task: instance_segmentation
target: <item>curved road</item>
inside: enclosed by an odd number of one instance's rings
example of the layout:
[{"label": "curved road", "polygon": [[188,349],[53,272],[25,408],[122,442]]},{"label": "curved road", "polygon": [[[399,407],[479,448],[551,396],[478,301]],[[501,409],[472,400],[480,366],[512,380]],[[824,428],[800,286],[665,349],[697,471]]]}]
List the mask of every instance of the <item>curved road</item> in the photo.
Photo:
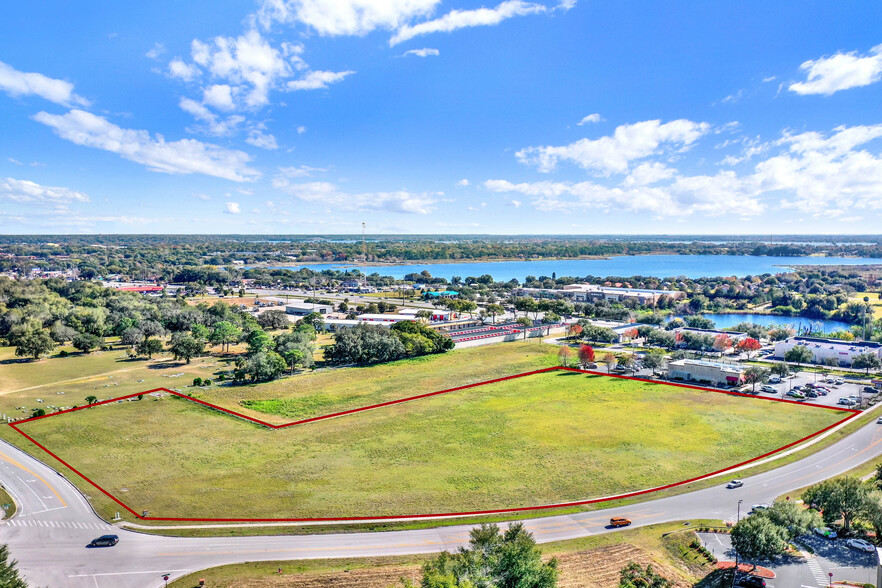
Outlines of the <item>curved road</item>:
[{"label": "curved road", "polygon": [[[249,561],[372,556],[426,553],[454,549],[468,540],[469,525],[405,531],[297,536],[190,538],[161,537],[116,529],[95,515],[84,498],[72,484],[48,466],[6,443],[0,445],[0,479],[20,507],[14,518],[0,523],[0,543],[6,543],[31,586],[110,588],[155,588],[163,585],[161,574],[168,573],[174,578],[193,571],[223,564]],[[766,473],[746,478],[744,487],[727,491],[721,483],[711,488],[619,508],[532,519],[524,522],[539,542],[559,541],[608,532],[606,524],[611,516],[629,516],[636,526],[693,518],[735,519],[738,499],[749,509],[751,504],[770,502],[780,495],[839,474],[882,454],[882,426],[873,423],[814,455]],[[92,538],[109,532],[121,535],[117,547],[90,549],[85,547]]]}]

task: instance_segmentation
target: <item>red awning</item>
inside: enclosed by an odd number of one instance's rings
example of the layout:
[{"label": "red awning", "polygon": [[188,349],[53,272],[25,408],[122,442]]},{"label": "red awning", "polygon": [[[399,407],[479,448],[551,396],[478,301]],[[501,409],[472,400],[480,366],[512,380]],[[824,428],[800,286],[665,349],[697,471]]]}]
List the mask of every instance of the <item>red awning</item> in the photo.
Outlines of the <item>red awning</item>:
[{"label": "red awning", "polygon": [[735,382],[739,381],[739,378],[735,376],[727,376],[726,379],[727,382]]}]

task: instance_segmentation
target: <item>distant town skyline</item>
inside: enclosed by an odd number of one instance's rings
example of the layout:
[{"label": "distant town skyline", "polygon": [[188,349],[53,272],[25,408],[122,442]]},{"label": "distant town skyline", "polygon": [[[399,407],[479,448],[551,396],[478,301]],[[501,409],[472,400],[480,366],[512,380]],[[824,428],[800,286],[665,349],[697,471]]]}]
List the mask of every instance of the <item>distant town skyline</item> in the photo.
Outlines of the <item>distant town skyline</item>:
[{"label": "distant town skyline", "polygon": [[369,233],[466,234],[877,234],[882,210],[882,6],[856,2],[791,2],[693,5],[628,1],[604,4],[575,0],[444,2],[437,0],[247,0],[217,4],[160,1],[143,5],[94,2],[79,7],[53,0],[39,5],[20,3],[8,7],[0,29],[0,234],[132,233],[358,234],[364,221]]}]

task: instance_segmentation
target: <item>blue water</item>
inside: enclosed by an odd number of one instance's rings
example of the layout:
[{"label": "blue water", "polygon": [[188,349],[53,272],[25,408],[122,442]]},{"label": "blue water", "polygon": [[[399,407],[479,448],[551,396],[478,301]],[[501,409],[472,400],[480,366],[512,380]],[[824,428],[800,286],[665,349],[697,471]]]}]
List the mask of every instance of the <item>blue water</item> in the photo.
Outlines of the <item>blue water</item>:
[{"label": "blue water", "polygon": [[797,332],[801,332],[807,328],[811,328],[815,332],[820,331],[826,333],[842,330],[848,330],[851,325],[840,321],[821,319],[810,319],[802,317],[795,317],[755,314],[750,313],[728,314],[718,314],[709,313],[701,315],[714,321],[716,328],[723,329],[733,327],[740,323],[746,322],[775,327],[788,327]]},{"label": "blue water", "polygon": [[[375,272],[400,279],[407,274],[428,270],[432,276],[450,279],[454,276],[473,277],[489,274],[497,281],[516,279],[523,281],[526,276],[550,276],[555,272],[557,277],[614,276],[651,276],[664,278],[683,276],[689,278],[757,275],[767,273],[775,274],[785,272],[787,268],[796,265],[845,265],[882,264],[882,259],[872,258],[802,257],[736,256],[720,255],[649,255],[645,256],[622,256],[598,260],[501,261],[497,262],[422,264],[400,265],[367,265],[366,269],[368,274]],[[307,267],[316,271],[328,269],[361,269],[358,264],[308,264],[282,267],[294,270]]]}]

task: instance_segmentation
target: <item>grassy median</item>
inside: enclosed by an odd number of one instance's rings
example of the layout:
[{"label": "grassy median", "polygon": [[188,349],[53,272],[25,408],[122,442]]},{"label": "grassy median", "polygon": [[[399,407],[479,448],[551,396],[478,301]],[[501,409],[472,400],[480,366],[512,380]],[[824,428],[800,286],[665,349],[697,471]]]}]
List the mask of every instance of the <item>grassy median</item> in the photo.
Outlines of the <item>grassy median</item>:
[{"label": "grassy median", "polygon": [[602,496],[676,482],[749,459],[815,432],[843,417],[838,411],[599,376],[554,372],[526,377],[288,429],[270,430],[173,398],[108,405],[25,424],[22,428],[136,510],[147,509],[152,516],[214,518],[349,517],[466,511],[537,505]]}]

